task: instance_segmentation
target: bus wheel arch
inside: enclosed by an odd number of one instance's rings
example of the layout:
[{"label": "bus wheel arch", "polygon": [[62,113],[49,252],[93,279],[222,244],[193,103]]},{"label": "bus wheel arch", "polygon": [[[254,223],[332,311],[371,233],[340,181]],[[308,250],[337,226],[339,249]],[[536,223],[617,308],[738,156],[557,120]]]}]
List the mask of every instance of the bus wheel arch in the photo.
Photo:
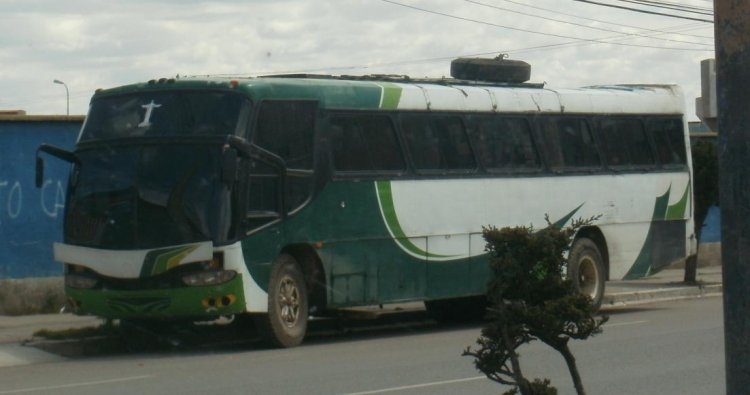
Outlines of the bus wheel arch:
[{"label": "bus wheel arch", "polygon": [[583,293],[589,295],[592,299],[594,307],[597,311],[604,299],[605,283],[608,278],[609,267],[608,262],[608,254],[606,242],[600,230],[595,227],[587,227],[579,230],[571,246],[568,259],[568,275],[573,281],[576,286]]}]

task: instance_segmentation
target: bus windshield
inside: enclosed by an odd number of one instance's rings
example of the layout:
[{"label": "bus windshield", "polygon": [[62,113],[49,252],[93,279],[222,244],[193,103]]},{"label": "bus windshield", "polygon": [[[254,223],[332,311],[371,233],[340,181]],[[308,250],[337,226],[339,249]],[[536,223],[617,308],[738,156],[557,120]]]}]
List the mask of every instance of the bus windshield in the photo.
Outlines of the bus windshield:
[{"label": "bus windshield", "polygon": [[236,131],[244,109],[249,109],[249,102],[239,94],[223,91],[144,91],[136,93],[97,98],[92,101],[89,113],[80,137],[81,142],[97,140],[140,137],[218,136],[232,134]]},{"label": "bus windshield", "polygon": [[113,249],[143,249],[210,240],[220,244],[230,238],[229,193],[219,180],[219,166],[220,146],[209,145],[160,143],[145,145],[115,145],[106,150],[86,150],[78,153],[82,164],[74,169],[74,180],[70,185],[70,196],[67,209],[66,241],[73,244]]}]

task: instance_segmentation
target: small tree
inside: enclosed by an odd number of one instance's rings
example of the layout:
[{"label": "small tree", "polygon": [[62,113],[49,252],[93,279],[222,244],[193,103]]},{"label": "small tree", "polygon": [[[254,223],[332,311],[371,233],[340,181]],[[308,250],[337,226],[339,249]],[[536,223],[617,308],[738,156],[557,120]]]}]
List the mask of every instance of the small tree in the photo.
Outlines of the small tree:
[{"label": "small tree", "polygon": [[553,226],[546,217],[548,227],[536,232],[532,227],[484,228],[483,234],[487,244],[486,249],[492,256],[490,265],[495,275],[488,288],[490,322],[482,331],[482,335],[477,341],[478,349],[468,347],[462,355],[474,356],[476,367],[494,381],[515,387],[505,394],[535,395],[539,394],[550,395],[558,393],[548,379],[530,381],[523,376],[516,350],[523,344],[539,340],[561,353],[566,362],[578,395],[586,394],[573,355],[568,346],[569,339],[582,340],[601,332],[601,326],[607,321],[607,317],[595,317],[595,310],[590,297],[579,293],[572,281],[565,278],[566,256],[573,236],[579,228],[594,221],[597,217],[576,220],[570,227],[560,229]]}]

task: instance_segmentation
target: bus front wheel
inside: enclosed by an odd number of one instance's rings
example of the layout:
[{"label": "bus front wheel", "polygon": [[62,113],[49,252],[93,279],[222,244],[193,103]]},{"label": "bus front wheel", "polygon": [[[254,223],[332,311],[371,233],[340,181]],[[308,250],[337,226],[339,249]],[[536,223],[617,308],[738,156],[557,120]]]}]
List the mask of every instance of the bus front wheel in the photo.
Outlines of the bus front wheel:
[{"label": "bus front wheel", "polygon": [[590,297],[595,310],[598,310],[602,303],[605,287],[605,271],[603,259],[598,247],[593,241],[587,238],[579,238],[574,243],[571,248],[568,261],[568,276],[573,282],[579,292]]},{"label": "bus front wheel", "polygon": [[281,254],[273,265],[271,271],[268,289],[268,313],[257,317],[257,325],[262,338],[269,346],[287,348],[301,344],[306,333],[308,318],[308,302],[306,286],[303,275],[297,262],[291,255]]}]

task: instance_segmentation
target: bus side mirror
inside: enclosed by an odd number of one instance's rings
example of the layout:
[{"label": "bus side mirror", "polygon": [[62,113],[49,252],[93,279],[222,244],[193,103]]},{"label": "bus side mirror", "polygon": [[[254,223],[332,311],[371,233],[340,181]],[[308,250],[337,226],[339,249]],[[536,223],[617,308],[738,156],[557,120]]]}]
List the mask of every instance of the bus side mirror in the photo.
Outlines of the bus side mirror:
[{"label": "bus side mirror", "polygon": [[43,184],[44,180],[44,160],[40,157],[36,156],[36,166],[35,171],[36,169],[35,178],[35,184],[37,188],[41,188]]},{"label": "bus side mirror", "polygon": [[222,152],[222,157],[221,176],[222,182],[231,187],[237,180],[238,161],[238,157],[237,150],[229,147],[229,145],[225,145]]}]

